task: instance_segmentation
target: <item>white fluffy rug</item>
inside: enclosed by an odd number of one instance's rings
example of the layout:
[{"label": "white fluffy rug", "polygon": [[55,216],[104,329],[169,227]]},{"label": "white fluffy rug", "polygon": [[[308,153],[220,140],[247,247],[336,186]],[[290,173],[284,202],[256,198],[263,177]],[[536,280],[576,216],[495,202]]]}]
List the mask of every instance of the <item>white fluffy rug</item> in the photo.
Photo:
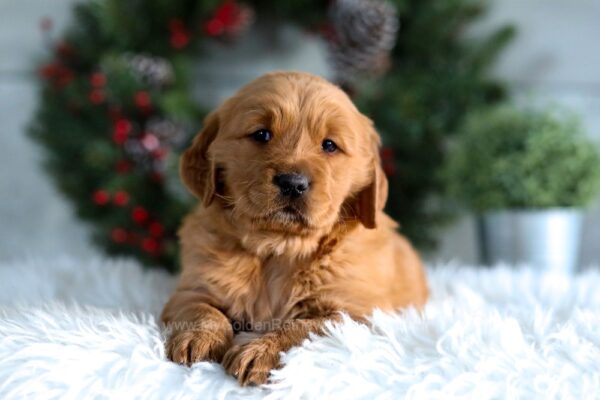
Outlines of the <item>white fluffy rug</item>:
[{"label": "white fluffy rug", "polygon": [[142,272],[138,265],[128,262],[90,261],[82,262],[71,259],[37,260],[0,263],[0,398],[157,398],[338,398],[342,399],[455,398],[493,399],[506,398],[581,399],[600,398],[600,273],[594,269],[574,277],[540,274],[527,269],[498,268],[490,270],[446,266],[430,269],[429,275],[432,299],[422,314],[411,311],[396,315],[373,314],[373,329],[350,321],[331,327],[329,336],[312,340],[284,355],[285,368],[272,374],[273,383],[261,388],[242,388],[215,363],[198,363],[189,369],[166,361],[156,317],[173,287],[174,279],[160,273]]}]

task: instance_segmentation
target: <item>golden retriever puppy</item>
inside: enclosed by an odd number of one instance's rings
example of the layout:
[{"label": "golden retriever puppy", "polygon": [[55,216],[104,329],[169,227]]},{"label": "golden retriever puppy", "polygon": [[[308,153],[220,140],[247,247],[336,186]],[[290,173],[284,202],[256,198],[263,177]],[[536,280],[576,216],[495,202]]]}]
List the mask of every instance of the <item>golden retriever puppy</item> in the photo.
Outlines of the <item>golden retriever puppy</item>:
[{"label": "golden retriever puppy", "polygon": [[[411,305],[420,306],[427,300],[427,288],[421,261],[407,240],[396,232],[397,224],[383,212],[387,194],[387,181],[380,166],[378,149],[380,141],[371,121],[359,112],[344,92],[321,78],[304,73],[280,72],[264,75],[249,84],[206,117],[203,129],[181,158],[180,171],[183,182],[201,201],[199,207],[186,218],[180,231],[183,269],[178,287],[164,308],[162,319],[170,333],[166,346],[168,357],[178,363],[188,364],[204,360],[217,361],[243,385],[266,383],[270,370],[279,366],[280,353],[300,344],[311,333],[321,333],[325,321],[339,318],[342,311],[359,320],[377,308],[390,311]],[[233,338],[244,332],[252,332],[253,338],[244,342]]]}]

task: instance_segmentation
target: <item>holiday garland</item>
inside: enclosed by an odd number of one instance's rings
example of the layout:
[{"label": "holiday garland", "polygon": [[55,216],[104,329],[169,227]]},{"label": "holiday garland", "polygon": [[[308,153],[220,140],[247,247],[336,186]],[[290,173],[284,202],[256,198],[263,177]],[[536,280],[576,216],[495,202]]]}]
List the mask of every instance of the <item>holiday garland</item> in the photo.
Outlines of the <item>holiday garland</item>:
[{"label": "holiday garland", "polygon": [[[257,20],[274,24],[280,21],[298,24],[326,39],[338,83],[350,92],[374,120],[384,137],[383,162],[392,184],[391,209],[402,222],[407,235],[426,240],[433,222],[442,214],[427,205],[430,195],[441,192],[436,173],[443,160],[443,142],[469,108],[494,101],[502,95],[500,86],[483,78],[483,72],[510,35],[510,29],[504,29],[469,46],[458,34],[464,25],[481,12],[481,6],[469,0],[436,3],[412,0],[389,2],[381,0],[292,0],[275,2],[256,0],[246,2],[206,0],[97,0],[75,7],[75,24],[53,45],[52,58],[38,69],[42,82],[40,103],[30,134],[47,149],[47,166],[62,191],[71,199],[80,217],[92,223],[95,240],[110,253],[135,256],[148,265],[177,270],[176,230],[182,217],[195,202],[180,185],[177,176],[177,157],[199,127],[204,112],[190,99],[190,73],[203,41],[233,41]],[[51,21],[45,18],[40,25],[51,40]],[[397,8],[404,28],[398,37]],[[385,79],[373,79],[388,70]],[[429,113],[437,118],[430,122]]]}]

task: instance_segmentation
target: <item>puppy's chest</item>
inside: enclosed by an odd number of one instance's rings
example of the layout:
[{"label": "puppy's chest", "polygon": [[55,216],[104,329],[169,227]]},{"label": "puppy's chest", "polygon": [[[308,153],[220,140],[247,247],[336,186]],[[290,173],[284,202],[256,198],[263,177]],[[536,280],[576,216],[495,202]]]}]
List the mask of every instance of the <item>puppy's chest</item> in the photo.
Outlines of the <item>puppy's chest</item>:
[{"label": "puppy's chest", "polygon": [[253,278],[248,280],[246,285],[240,287],[226,302],[229,306],[228,313],[233,320],[252,325],[251,330],[271,330],[274,323],[288,319],[301,317],[305,309],[306,302],[319,296],[328,286],[333,278],[328,260],[310,261],[296,261],[274,257],[262,262],[255,263]]}]

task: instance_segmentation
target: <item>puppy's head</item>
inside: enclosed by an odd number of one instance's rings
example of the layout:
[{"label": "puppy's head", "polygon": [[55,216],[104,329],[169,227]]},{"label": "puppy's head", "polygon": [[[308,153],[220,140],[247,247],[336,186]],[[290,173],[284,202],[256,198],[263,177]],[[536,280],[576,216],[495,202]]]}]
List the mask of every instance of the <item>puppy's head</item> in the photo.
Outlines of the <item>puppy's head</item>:
[{"label": "puppy's head", "polygon": [[240,227],[291,234],[307,234],[312,231],[327,229],[339,220],[357,219],[367,228],[375,228],[377,211],[383,208],[387,195],[387,182],[381,168],[378,154],[379,138],[370,120],[359,112],[344,92],[321,78],[303,73],[271,73],[254,80],[207,117],[202,130],[182,157],[180,169],[183,182],[207,207],[216,202],[224,210],[228,210]]}]

